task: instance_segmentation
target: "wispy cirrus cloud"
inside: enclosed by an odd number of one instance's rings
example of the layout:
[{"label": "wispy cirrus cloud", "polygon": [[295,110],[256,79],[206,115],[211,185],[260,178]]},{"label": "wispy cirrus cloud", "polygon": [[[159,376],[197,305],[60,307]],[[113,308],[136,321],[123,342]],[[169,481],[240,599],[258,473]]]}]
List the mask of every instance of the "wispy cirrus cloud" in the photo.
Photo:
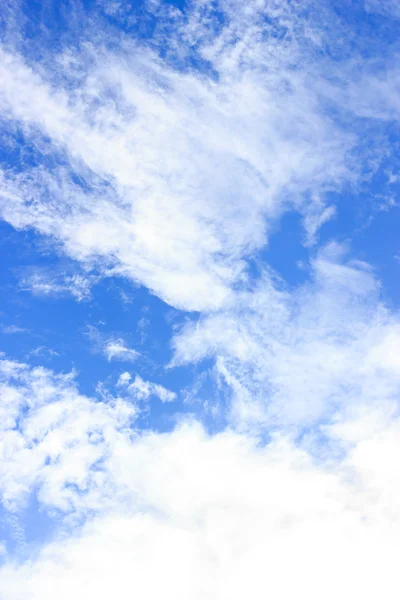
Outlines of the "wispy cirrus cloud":
[{"label": "wispy cirrus cloud", "polygon": [[369,404],[379,400],[396,401],[400,388],[400,380],[395,358],[400,348],[400,323],[397,315],[388,310],[380,300],[379,284],[369,266],[361,262],[346,260],[346,249],[332,243],[318,254],[313,262],[313,280],[291,293],[267,273],[252,291],[238,296],[235,308],[211,315],[194,323],[188,323],[174,339],[175,351],[174,365],[193,362],[212,357],[215,361],[215,370],[218,380],[231,391],[230,417],[238,427],[268,427],[285,424],[302,429],[331,417],[333,412],[342,407],[351,410],[356,406]]},{"label": "wispy cirrus cloud", "polygon": [[36,269],[28,275],[21,278],[20,285],[20,290],[29,291],[38,296],[66,296],[71,295],[79,302],[91,299],[91,287],[93,278],[76,273],[69,275],[61,275],[57,273],[52,273],[45,270]]},{"label": "wispy cirrus cloud", "polygon": [[131,361],[135,361],[139,355],[139,352],[131,348],[127,347],[123,339],[121,338],[117,338],[115,339],[111,339],[106,342],[104,348],[104,352],[107,357],[108,361],[114,360]]},{"label": "wispy cirrus cloud", "polygon": [[16,325],[3,325],[1,328],[1,332],[4,334],[8,334],[13,335],[11,334],[25,333],[28,331],[27,329]]},{"label": "wispy cirrus cloud", "polygon": [[[230,301],[232,285],[239,282],[245,273],[244,259],[266,244],[269,226],[290,205],[312,215],[314,231],[328,216],[323,193],[338,188],[356,176],[349,157],[357,139],[331,118],[320,101],[320,89],[313,83],[318,67],[313,62],[313,50],[295,26],[297,9],[270,4],[244,11],[225,3],[220,8],[230,24],[218,33],[218,15],[208,14],[206,35],[202,16],[194,10],[188,22],[172,23],[184,51],[195,47],[216,73],[213,77],[201,69],[177,70],[144,43],[122,45],[117,54],[98,46],[85,53],[54,56],[54,64],[62,64],[63,79],[47,64],[38,74],[22,57],[2,49],[3,115],[22,127],[40,150],[46,135],[57,165],[58,157],[71,166],[48,171],[40,168],[4,173],[2,215],[16,227],[32,227],[58,240],[67,254],[83,262],[95,259],[117,274],[139,281],[169,303],[180,308],[200,310],[217,308]],[[293,24],[294,39],[281,40],[275,29]],[[274,22],[268,29],[264,18],[269,12]],[[261,26],[266,26],[265,35],[260,35]]]},{"label": "wispy cirrus cloud", "polygon": [[122,337],[108,335],[101,332],[94,326],[88,326],[86,334],[92,344],[95,351],[103,354],[109,362],[114,360],[132,362],[136,361],[140,354],[139,352],[134,349],[129,347],[126,342]]},{"label": "wispy cirrus cloud", "polygon": [[143,380],[140,375],[136,375],[134,380],[131,384],[131,375],[127,372],[123,372],[118,379],[118,386],[125,389],[130,394],[139,400],[147,400],[152,396],[158,397],[163,402],[173,402],[177,397],[176,393],[159,384],[149,381]]},{"label": "wispy cirrus cloud", "polygon": [[46,356],[51,357],[60,356],[60,354],[56,351],[46,346],[39,346],[33,350],[29,352],[28,357],[35,356],[37,357],[42,356]]}]

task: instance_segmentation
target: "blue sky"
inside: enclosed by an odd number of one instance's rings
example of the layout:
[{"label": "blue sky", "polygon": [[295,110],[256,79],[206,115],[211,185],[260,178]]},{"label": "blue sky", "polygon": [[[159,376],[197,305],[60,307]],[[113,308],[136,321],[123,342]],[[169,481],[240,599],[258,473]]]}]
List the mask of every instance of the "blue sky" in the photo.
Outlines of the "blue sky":
[{"label": "blue sky", "polygon": [[109,598],[235,599],[259,596],[285,600],[307,587],[308,598],[399,598],[396,568],[399,534],[400,377],[399,118],[399,7],[394,0],[377,1],[199,0],[194,2],[95,0],[5,1],[0,8],[0,237],[2,264],[0,275],[0,599]]}]

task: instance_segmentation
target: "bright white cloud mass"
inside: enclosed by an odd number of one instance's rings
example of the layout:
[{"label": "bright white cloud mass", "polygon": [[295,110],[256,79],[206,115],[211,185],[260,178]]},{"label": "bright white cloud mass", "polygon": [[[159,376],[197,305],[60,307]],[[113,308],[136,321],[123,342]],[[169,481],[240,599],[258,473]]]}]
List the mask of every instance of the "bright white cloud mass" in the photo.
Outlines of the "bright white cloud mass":
[{"label": "bright white cloud mass", "polygon": [[399,599],[397,559],[400,548],[400,399],[399,189],[398,10],[395,2],[240,0],[145,0],[133,3],[106,0],[30,2],[19,0],[0,7],[0,208],[3,257],[0,374],[0,600],[179,599]]}]

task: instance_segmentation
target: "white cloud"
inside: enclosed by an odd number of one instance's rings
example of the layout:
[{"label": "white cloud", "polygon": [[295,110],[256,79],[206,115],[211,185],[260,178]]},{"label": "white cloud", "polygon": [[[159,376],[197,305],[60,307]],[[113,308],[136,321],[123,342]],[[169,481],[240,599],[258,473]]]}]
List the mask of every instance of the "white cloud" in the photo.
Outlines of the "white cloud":
[{"label": "white cloud", "polygon": [[[65,516],[54,539],[17,562],[6,556],[0,574],[0,595],[7,600],[85,597],[154,598],[238,598],[269,594],[279,600],[286,600],[306,588],[309,600],[325,597],[397,598],[399,590],[396,565],[400,517],[397,499],[400,491],[397,457],[400,451],[399,368],[400,323],[379,301],[379,284],[367,264],[346,259],[346,248],[331,243],[313,260],[313,280],[292,293],[282,290],[267,273],[254,290],[236,293],[236,304],[186,327],[175,340],[176,362],[198,361],[204,356],[215,357],[217,376],[232,388],[231,427],[210,437],[196,421],[185,422],[169,433],[137,432],[130,427],[138,412],[133,404],[120,398],[100,401],[79,394],[72,377],[6,360],[2,361],[0,490],[3,503],[13,511],[25,504],[32,493],[37,493],[41,508],[62,511]],[[162,387],[125,372],[119,377],[118,386],[140,400],[160,391]],[[98,346],[105,350],[111,341],[97,333]],[[267,430],[270,438],[265,446],[259,439]]]},{"label": "white cloud", "polygon": [[0,493],[3,504],[13,509],[26,503],[35,489],[43,503],[64,510],[74,508],[79,511],[81,501],[87,509],[92,501],[94,506],[108,486],[102,462],[114,443],[118,432],[131,424],[136,414],[134,406],[119,399],[109,398],[109,402],[94,401],[82,395],[77,391],[72,374],[58,375],[42,367],[30,368],[25,364],[4,360],[0,362],[1,396],[0,407]]},{"label": "white cloud", "polygon": [[[200,56],[211,64],[219,78],[208,78],[201,72],[176,70],[149,48],[120,43],[120,53],[106,52],[102,47],[81,44],[81,54],[73,56],[74,70],[60,56],[45,65],[29,66],[21,57],[2,50],[0,75],[3,91],[0,109],[4,117],[23,126],[28,137],[40,149],[43,135],[50,137],[55,158],[62,156],[85,185],[74,184],[67,169],[59,167],[51,173],[42,168],[3,176],[1,210],[4,218],[16,228],[32,227],[59,240],[68,255],[85,263],[94,261],[105,272],[123,275],[141,283],[170,304],[187,310],[214,310],[232,301],[231,286],[240,281],[245,267],[243,260],[266,243],[269,225],[289,206],[313,215],[312,232],[329,216],[324,205],[324,193],[356,177],[355,166],[347,158],[356,141],[355,135],[343,132],[320,103],[320,70],[308,49],[310,43],[296,26],[297,8],[270,3],[244,8],[240,2],[220,4],[228,25],[218,33],[216,17],[194,7],[186,25],[177,23],[177,43],[182,55],[196,47]],[[293,42],[272,34],[264,16],[269,14],[278,27],[292,28]],[[57,60],[63,63],[63,81],[58,77]]]},{"label": "white cloud", "polygon": [[87,331],[87,335],[91,342],[92,342],[94,351],[104,354],[109,362],[113,360],[133,362],[140,356],[140,353],[126,344],[125,340],[121,337],[111,336],[101,333],[98,329],[93,326],[88,326]]},{"label": "white cloud", "polygon": [[34,356],[47,356],[45,355],[52,357],[56,356],[60,356],[60,354],[56,351],[46,346],[38,346],[38,347],[28,353],[27,357]]},{"label": "white cloud", "polygon": [[[7,600],[39,600],[95,597],[101,600],[113,594],[121,598],[199,598],[238,599],[246,595],[270,595],[279,600],[287,600],[306,588],[309,600],[320,598],[322,589],[327,599],[361,597],[372,600],[380,594],[391,600],[399,595],[396,564],[400,517],[397,500],[400,483],[396,458],[400,449],[400,426],[396,406],[373,406],[345,421],[338,413],[335,424],[326,430],[333,446],[316,460],[284,434],[277,433],[264,448],[254,438],[228,430],[209,437],[199,424],[189,422],[166,434],[146,433],[134,437],[122,426],[128,415],[115,407],[106,407],[79,395],[79,405],[71,381],[47,372],[37,388],[38,372],[20,365],[6,364],[3,371],[24,379],[23,388],[36,389],[35,402],[41,403],[41,427],[43,431],[45,410],[54,401],[56,406],[70,394],[69,416],[52,422],[52,428],[40,443],[26,444],[38,421],[33,404],[18,431],[25,446],[25,463],[50,436],[59,441],[80,439],[79,462],[73,442],[59,450],[59,466],[39,470],[42,489],[38,499],[48,507],[61,507],[71,514],[79,507],[96,509],[83,526],[70,526],[24,561],[7,560],[0,571],[0,595]],[[18,452],[15,460],[8,454],[1,468],[9,470],[8,485],[21,478]],[[102,470],[97,470],[93,455],[86,461],[91,444],[102,458]],[[88,439],[93,424],[103,437],[96,442]],[[79,492],[64,488],[66,482],[79,481]],[[346,449],[339,459],[336,450]],[[6,409],[14,412],[15,402]]]},{"label": "white cloud", "polygon": [[11,334],[26,333],[28,330],[26,328],[22,328],[16,325],[9,325],[7,326],[2,326],[1,331],[2,333],[7,334]]},{"label": "white cloud", "polygon": [[336,215],[336,208],[333,206],[326,206],[325,203],[319,203],[315,200],[315,207],[307,212],[304,218],[304,226],[306,237],[305,241],[307,246],[313,246],[317,241],[317,235],[322,225],[331,219]]},{"label": "white cloud", "polygon": [[20,283],[21,289],[30,291],[36,295],[42,295],[59,296],[72,295],[78,301],[87,300],[91,298],[91,287],[93,278],[87,277],[76,273],[72,275],[66,275],[62,276],[49,274],[45,271],[37,271],[23,278]]},{"label": "white cloud", "polygon": [[112,340],[107,341],[104,347],[104,352],[106,356],[109,361],[113,360],[128,361],[128,362],[136,360],[140,354],[135,350],[126,346],[124,341],[122,338],[110,339]]},{"label": "white cloud", "polygon": [[119,376],[117,384],[117,387],[124,387],[127,385],[128,385],[132,378],[131,374],[128,372],[124,372]]},{"label": "white cloud", "polygon": [[373,403],[379,399],[396,400],[400,391],[400,372],[396,357],[400,352],[399,320],[379,302],[379,284],[366,264],[346,260],[341,247],[331,243],[313,262],[313,283],[307,283],[291,294],[285,291],[266,274],[252,291],[237,295],[237,303],[234,308],[205,317],[196,323],[187,324],[174,340],[175,356],[173,364],[182,364],[199,361],[207,356],[215,359],[215,372],[221,385],[228,386],[232,399],[228,412],[236,427],[261,427],[285,424],[300,428],[327,418],[340,407]]},{"label": "white cloud", "polygon": [[145,381],[138,375],[136,375],[134,381],[129,384],[130,378],[129,373],[123,373],[118,380],[118,384],[121,386],[127,386],[126,388],[127,392],[133,395],[137,400],[147,400],[152,396],[158,397],[163,402],[173,402],[176,398],[176,393],[159,384],[149,381]]}]

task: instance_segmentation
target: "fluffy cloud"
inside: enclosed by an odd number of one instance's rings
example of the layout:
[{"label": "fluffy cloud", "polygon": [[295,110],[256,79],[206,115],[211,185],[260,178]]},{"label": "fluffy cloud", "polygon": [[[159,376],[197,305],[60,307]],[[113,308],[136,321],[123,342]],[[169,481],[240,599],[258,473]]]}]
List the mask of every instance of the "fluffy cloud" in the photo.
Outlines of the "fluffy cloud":
[{"label": "fluffy cloud", "polygon": [[117,386],[129,399],[118,397],[89,398],[79,393],[72,376],[5,360],[1,364],[3,387],[1,395],[2,451],[0,482],[3,504],[11,511],[21,511],[34,493],[41,508],[59,516],[52,540],[31,550],[31,555],[16,560],[4,554],[0,577],[0,594],[8,600],[60,598],[108,597],[112,592],[122,599],[138,595],[149,599],[161,594],[169,598],[241,598],[245,594],[270,593],[275,598],[285,600],[305,588],[310,599],[319,599],[323,588],[326,597],[397,598],[396,562],[400,517],[397,499],[400,489],[396,456],[400,452],[399,382],[398,347],[400,340],[400,326],[393,315],[379,303],[379,286],[367,264],[347,260],[344,248],[331,244],[313,260],[313,281],[291,294],[266,275],[254,291],[237,295],[235,310],[220,312],[187,326],[175,340],[176,361],[198,361],[204,356],[216,356],[216,370],[233,391],[230,428],[210,436],[199,422],[188,420],[168,433],[138,432],[131,428],[138,412],[131,399],[160,391],[151,383],[123,372]]},{"label": "fluffy cloud", "polygon": [[[144,433],[134,438],[123,426],[130,414],[116,406],[108,407],[78,395],[70,380],[47,372],[46,376],[22,365],[3,363],[3,377],[10,383],[23,379],[23,389],[35,390],[37,399],[16,432],[11,422],[18,414],[18,403],[6,404],[4,421],[25,449],[25,460],[42,446],[58,440],[57,482],[50,466],[40,468],[40,502],[70,514],[78,506],[92,509],[83,526],[62,528],[58,536],[24,562],[6,561],[0,572],[0,593],[6,600],[61,598],[107,598],[112,593],[122,599],[138,595],[149,599],[161,594],[168,598],[241,598],[245,594],[270,594],[281,600],[292,597],[300,589],[306,589],[309,599],[320,598],[322,588],[327,598],[359,596],[374,599],[379,592],[387,598],[397,598],[398,588],[396,564],[399,530],[399,509],[396,500],[400,486],[396,457],[400,449],[400,425],[395,404],[371,406],[344,420],[339,413],[325,432],[331,443],[330,455],[316,459],[284,433],[276,433],[265,447],[254,438],[229,430],[210,437],[196,422],[183,424],[169,434]],[[14,457],[3,455],[2,470],[8,470],[8,490],[12,480],[21,485],[19,450]],[[63,419],[44,419],[46,410],[55,413],[68,394],[69,406]],[[28,443],[38,422],[51,431]],[[99,438],[96,444],[88,438],[91,427],[95,427]],[[73,481],[79,488],[78,494],[65,485]],[[102,459],[100,471],[96,465],[100,455]],[[36,416],[38,403],[43,414]],[[79,444],[77,451],[72,438]]]},{"label": "fluffy cloud", "polygon": [[44,504],[66,511],[72,507],[79,512],[81,498],[85,497],[84,508],[89,508],[91,502],[99,501],[98,493],[101,488],[105,491],[107,484],[102,462],[118,436],[118,432],[127,428],[134,422],[136,411],[134,405],[119,398],[109,398],[107,403],[93,400],[82,395],[77,390],[72,375],[58,375],[41,367],[31,369],[25,364],[3,359],[0,364],[1,390],[0,418],[1,422],[0,460],[0,491],[2,503],[12,510],[27,503],[32,492],[36,491]]}]

